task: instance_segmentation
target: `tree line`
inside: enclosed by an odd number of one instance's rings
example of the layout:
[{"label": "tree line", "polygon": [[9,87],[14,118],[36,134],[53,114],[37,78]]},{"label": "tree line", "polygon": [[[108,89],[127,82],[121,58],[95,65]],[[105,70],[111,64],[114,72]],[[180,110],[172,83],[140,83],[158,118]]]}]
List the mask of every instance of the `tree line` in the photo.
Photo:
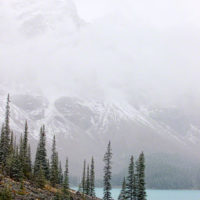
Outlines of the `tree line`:
[{"label": "tree line", "polygon": [[[20,140],[17,144],[16,138],[10,127],[10,98],[8,94],[5,115],[5,120],[1,128],[0,145],[0,173],[1,173],[17,181],[23,182],[23,180],[28,180],[40,188],[44,188],[47,183],[53,187],[61,188],[62,196],[57,197],[58,200],[70,199],[69,186],[69,167],[68,158],[66,158],[64,172],[63,172],[61,163],[56,148],[56,139],[54,135],[53,140],[50,160],[47,155],[46,144],[46,133],[44,124],[40,129],[40,136],[36,151],[34,163],[31,160],[31,148],[28,139],[28,124],[26,120],[24,130],[24,134],[20,136]],[[128,173],[128,177],[124,179],[121,192],[119,196],[119,200],[146,200],[145,183],[145,162],[144,155],[142,152],[135,164],[132,155],[130,162]],[[84,160],[82,178],[80,182],[78,191],[82,194],[95,198],[95,168],[94,159],[92,156],[90,164],[86,164],[86,160]],[[111,184],[112,172],[112,157],[111,142],[109,142],[106,153],[105,154],[103,160],[105,164],[104,169],[104,193],[103,200],[111,200],[112,198],[111,192],[112,188]]]}]

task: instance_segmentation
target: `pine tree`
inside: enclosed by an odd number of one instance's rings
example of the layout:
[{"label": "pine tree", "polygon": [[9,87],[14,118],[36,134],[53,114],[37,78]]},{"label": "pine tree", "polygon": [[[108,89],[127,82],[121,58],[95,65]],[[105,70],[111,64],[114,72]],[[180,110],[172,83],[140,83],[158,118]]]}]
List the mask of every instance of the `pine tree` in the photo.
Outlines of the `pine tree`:
[{"label": "pine tree", "polygon": [[83,168],[83,172],[81,184],[81,188],[83,193],[85,194],[86,192],[86,162],[84,159]]},{"label": "pine tree", "polygon": [[11,134],[10,145],[10,150],[9,150],[11,154],[13,153],[14,149],[14,135],[12,130]]},{"label": "pine tree", "polygon": [[6,166],[7,160],[8,155],[9,157],[10,151],[10,98],[8,93],[6,108],[5,117],[5,122],[3,126],[2,127],[1,133],[0,154],[0,164],[3,171]]},{"label": "pine tree", "polygon": [[33,178],[32,177],[32,169],[31,154],[31,148],[29,144],[27,153],[26,166],[26,177],[29,179]]},{"label": "pine tree", "polygon": [[64,175],[63,190],[66,191],[69,189],[69,170],[68,163],[68,159],[66,159],[66,162]]},{"label": "pine tree", "polygon": [[45,126],[42,126],[40,130],[40,138],[36,153],[35,161],[34,166],[34,177],[35,175],[39,170],[41,164],[41,166],[44,172],[46,180],[48,177],[48,171],[47,160],[46,145],[46,141]]},{"label": "pine tree", "polygon": [[46,175],[46,179],[49,180],[50,180],[50,163],[48,158],[47,160],[47,164]]},{"label": "pine tree", "polygon": [[58,184],[62,185],[63,181],[63,175],[61,161],[59,164],[58,180]]},{"label": "pine tree", "polygon": [[24,177],[24,173],[23,175],[24,169],[24,164],[25,166],[24,159],[24,154],[23,143],[23,139],[21,134],[20,138],[19,151],[19,160],[21,164],[19,165],[21,165],[23,177]]},{"label": "pine tree", "polygon": [[92,157],[91,161],[90,176],[90,194],[89,195],[93,197],[95,197],[95,178],[94,163],[94,158]]},{"label": "pine tree", "polygon": [[37,170],[35,177],[36,176],[35,182],[36,180],[36,185],[40,188],[44,188],[46,180],[45,179],[45,175],[44,171],[42,167],[42,165],[40,165],[39,168],[38,172]]},{"label": "pine tree", "polygon": [[139,157],[136,167],[137,173],[137,200],[146,200],[146,196],[145,181],[145,162],[144,153],[142,152]]},{"label": "pine tree", "polygon": [[17,146],[11,163],[10,176],[10,177],[14,179],[14,180],[21,181],[23,177],[22,164],[20,158],[18,147]]},{"label": "pine tree", "polygon": [[126,200],[127,198],[126,194],[127,196],[126,189],[126,181],[125,176],[124,178],[121,191],[119,196],[118,199],[119,200]]},{"label": "pine tree", "polygon": [[0,147],[0,165],[2,170],[5,163],[5,156],[4,152],[5,142],[5,133],[4,129],[5,131],[4,127],[4,123],[2,126],[1,132]]},{"label": "pine tree", "polygon": [[54,134],[52,149],[51,164],[51,168],[50,173],[51,171],[50,177],[50,181],[53,187],[54,186],[58,183],[58,155],[56,151],[56,143],[55,136]]},{"label": "pine tree", "polygon": [[135,182],[134,167],[134,159],[132,155],[131,157],[129,167],[127,181],[127,186],[126,184],[127,190],[127,199],[130,200],[136,200],[136,187]]},{"label": "pine tree", "polygon": [[68,163],[68,159],[66,159],[65,171],[64,174],[63,189],[64,199],[70,199],[69,188],[69,170]]},{"label": "pine tree", "polygon": [[24,134],[23,145],[24,157],[28,156],[27,155],[28,147],[28,125],[26,120],[25,125]]},{"label": "pine tree", "polygon": [[111,161],[112,155],[111,148],[111,144],[109,140],[109,143],[107,147],[107,150],[104,156],[104,160],[105,164],[104,169],[104,193],[103,200],[110,200],[112,199],[111,194],[111,188],[112,190],[111,182],[112,174],[111,170],[112,168],[111,163],[112,165]]},{"label": "pine tree", "polygon": [[8,156],[10,152],[10,147],[9,149],[10,145],[10,97],[8,93],[7,100],[6,110],[5,117],[5,124],[4,128],[5,130],[4,129],[5,133],[5,144],[4,148],[6,149],[4,149],[5,153],[4,151],[5,155],[5,158],[7,158],[7,156]]},{"label": "pine tree", "polygon": [[86,194],[89,195],[90,193],[90,175],[89,164],[87,167],[87,171],[86,184]]}]

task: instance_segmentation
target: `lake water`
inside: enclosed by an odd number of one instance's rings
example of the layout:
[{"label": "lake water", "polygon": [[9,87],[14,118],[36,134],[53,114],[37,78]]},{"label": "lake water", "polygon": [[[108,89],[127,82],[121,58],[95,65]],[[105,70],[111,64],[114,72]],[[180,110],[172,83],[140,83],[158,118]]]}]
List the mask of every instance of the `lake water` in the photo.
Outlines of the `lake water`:
[{"label": "lake water", "polygon": [[[200,200],[200,191],[198,190],[147,190],[147,200]],[[113,189],[112,190],[112,195],[113,199],[117,200],[121,189],[115,188]],[[100,198],[102,198],[103,194],[103,189],[101,188],[96,188],[96,196]]]}]

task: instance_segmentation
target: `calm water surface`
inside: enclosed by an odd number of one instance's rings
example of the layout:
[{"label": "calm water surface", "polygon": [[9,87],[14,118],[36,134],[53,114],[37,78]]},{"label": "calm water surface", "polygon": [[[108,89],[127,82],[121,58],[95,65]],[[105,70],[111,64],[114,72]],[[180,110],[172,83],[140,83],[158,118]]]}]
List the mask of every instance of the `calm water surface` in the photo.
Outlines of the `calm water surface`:
[{"label": "calm water surface", "polygon": [[[200,190],[147,190],[147,200],[200,200]],[[112,195],[113,199],[117,200],[118,198],[119,192],[120,194],[120,189],[116,188],[115,187],[112,191]],[[103,189],[101,188],[96,188],[96,196],[101,198],[103,195]]]}]

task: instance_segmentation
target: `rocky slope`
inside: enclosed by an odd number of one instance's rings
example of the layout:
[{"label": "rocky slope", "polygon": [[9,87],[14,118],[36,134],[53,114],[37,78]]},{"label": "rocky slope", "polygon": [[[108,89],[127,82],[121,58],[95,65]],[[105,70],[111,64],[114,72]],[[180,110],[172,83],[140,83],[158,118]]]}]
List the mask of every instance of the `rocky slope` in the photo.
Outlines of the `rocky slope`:
[{"label": "rocky slope", "polygon": [[[11,200],[9,199],[18,200],[49,200],[57,199],[56,198],[57,195],[62,193],[61,189],[52,187],[47,184],[43,189],[37,188],[33,183],[26,181],[21,182],[17,182],[0,174],[0,199]],[[90,199],[101,200],[98,198],[91,198],[90,196],[84,195],[84,196],[80,193],[70,189],[69,194],[70,192],[70,199],[73,200],[83,200],[81,199],[92,200]]]}]

